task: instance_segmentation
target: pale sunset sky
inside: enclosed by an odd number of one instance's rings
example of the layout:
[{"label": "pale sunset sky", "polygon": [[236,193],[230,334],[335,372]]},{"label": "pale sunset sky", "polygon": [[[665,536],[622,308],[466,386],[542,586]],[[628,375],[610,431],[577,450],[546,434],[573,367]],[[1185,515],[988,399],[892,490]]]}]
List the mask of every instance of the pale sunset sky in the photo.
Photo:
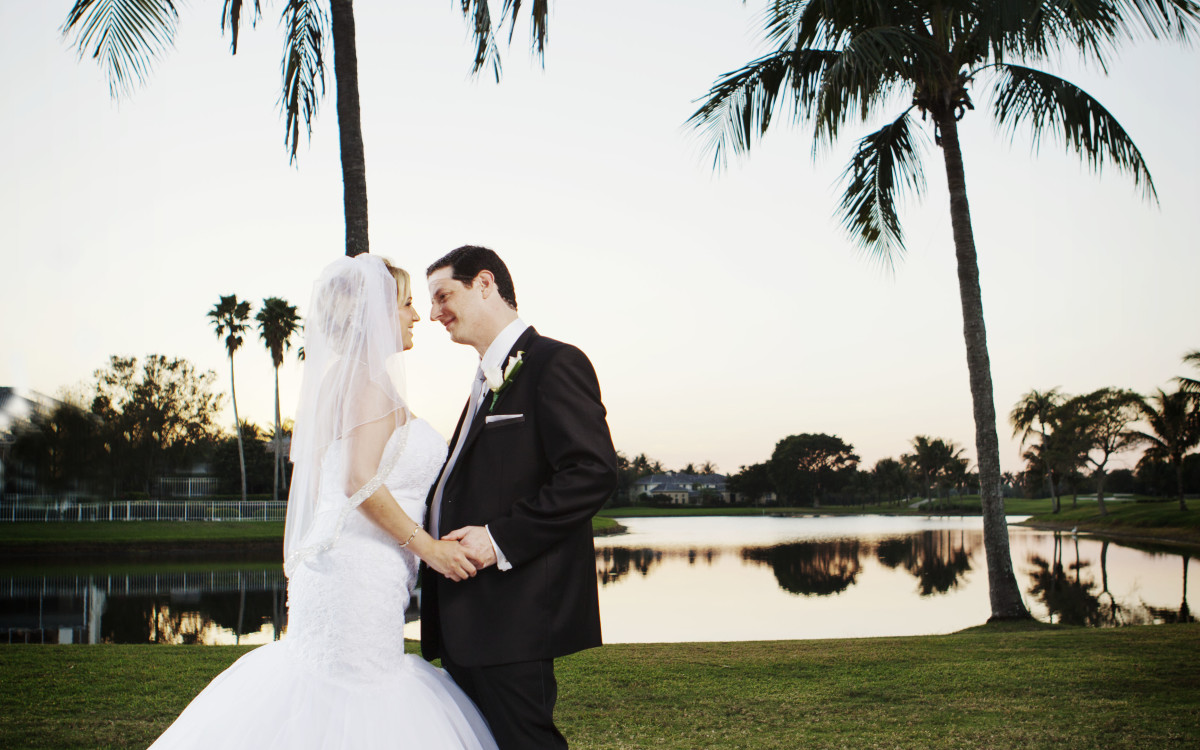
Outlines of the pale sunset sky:
[{"label": "pale sunset sky", "polygon": [[[419,310],[429,316],[423,268],[456,245],[483,244],[498,250],[514,275],[521,315],[544,334],[580,345],[598,369],[616,447],[631,456],[643,451],[672,468],[712,459],[726,474],[768,458],[778,439],[802,432],[834,433],[855,446],[865,467],[905,451],[918,433],[955,440],[974,460],[974,433],[943,165],[927,129],[926,195],[902,204],[909,252],[892,274],[862,255],[837,224],[838,180],[858,139],[875,126],[853,126],[813,159],[811,134],[780,119],[752,155],[715,174],[701,137],[683,126],[716,77],[759,56],[762,0],[611,0],[605,3],[552,1],[545,69],[527,51],[527,21],[521,21],[500,82],[468,76],[473,47],[456,2],[358,2],[355,9],[372,249],[414,272]],[[157,64],[147,85],[115,104],[100,70],[59,36],[71,0],[0,0],[0,192],[0,383],[53,394],[88,382],[111,355],[166,354],[217,372],[219,389],[229,392],[229,362],[205,315],[222,295],[284,297],[306,313],[313,278],[345,249],[332,54],[320,114],[295,166],[288,165],[279,107],[282,2],[268,3],[256,29],[244,28],[235,57],[219,28],[220,1],[182,4],[176,48]],[[1131,178],[1108,168],[1098,177],[1051,139],[1039,154],[995,131],[986,81],[971,91],[979,107],[962,121],[963,150],[980,264],[1004,470],[1020,471],[1019,451],[1004,417],[1024,391],[1058,386],[1073,394],[1112,385],[1146,392],[1185,372],[1181,356],[1200,347],[1200,248],[1195,225],[1200,197],[1200,49],[1142,41],[1123,50],[1107,76],[1067,60],[1047,68],[1091,92],[1115,115],[1143,151],[1161,203],[1143,201]],[[418,324],[407,371],[413,408],[448,436],[465,401],[476,357],[427,320]],[[265,426],[273,421],[270,357],[254,334],[236,357],[240,415]],[[285,417],[293,412],[302,370],[291,358],[280,373]]]}]

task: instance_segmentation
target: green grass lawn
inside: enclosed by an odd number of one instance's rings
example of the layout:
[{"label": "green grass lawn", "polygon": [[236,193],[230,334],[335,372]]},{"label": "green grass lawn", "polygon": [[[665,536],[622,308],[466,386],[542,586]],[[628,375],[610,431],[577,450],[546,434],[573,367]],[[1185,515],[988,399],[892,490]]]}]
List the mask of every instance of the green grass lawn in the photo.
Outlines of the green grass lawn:
[{"label": "green grass lawn", "polygon": [[[986,626],[947,636],[737,643],[612,645],[559,660],[559,724],[576,750],[639,748],[945,748],[1179,748],[1200,746],[1200,624],[1092,630],[1023,624]],[[145,748],[214,675],[246,651],[247,647],[107,646],[6,646],[0,649],[0,668],[6,687],[0,694],[0,748]]]},{"label": "green grass lawn", "polygon": [[1200,546],[1200,512],[1194,500],[1187,511],[1179,511],[1178,500],[1145,502],[1106,502],[1107,515],[1101,515],[1094,499],[1072,508],[1068,499],[1058,514],[1051,514],[1048,509],[1028,520],[1030,524],[1067,529],[1076,528],[1080,530],[1103,534],[1124,535],[1180,542],[1192,546]]}]

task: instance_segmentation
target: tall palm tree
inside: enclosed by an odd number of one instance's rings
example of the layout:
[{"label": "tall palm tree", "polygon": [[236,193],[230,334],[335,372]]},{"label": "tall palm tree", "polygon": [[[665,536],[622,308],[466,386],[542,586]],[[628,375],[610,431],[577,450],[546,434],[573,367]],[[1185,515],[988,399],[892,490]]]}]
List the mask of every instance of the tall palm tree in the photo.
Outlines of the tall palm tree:
[{"label": "tall palm tree", "polygon": [[283,362],[284,354],[291,346],[292,337],[299,331],[300,322],[296,306],[290,305],[283,299],[275,297],[264,298],[260,311],[255,316],[258,323],[260,338],[271,354],[274,370],[275,402],[275,419],[273,439],[274,449],[273,500],[278,500],[282,457],[282,439],[278,371]]},{"label": "tall palm tree", "polygon": [[[1014,406],[1009,415],[1009,421],[1013,428],[1013,436],[1021,434],[1020,448],[1024,448],[1026,443],[1035,432],[1039,434],[1044,448],[1047,444],[1049,431],[1053,429],[1056,410],[1066,400],[1056,387],[1045,391],[1032,390],[1022,396],[1020,401]],[[1052,502],[1052,513],[1060,513],[1060,505],[1053,471],[1048,467],[1046,475]]]},{"label": "tall palm tree", "polygon": [[208,314],[218,339],[222,338],[230,360],[231,386],[231,399],[233,407],[238,445],[241,476],[241,491],[243,503],[247,498],[246,471],[244,452],[242,424],[238,416],[234,370],[234,354],[243,342],[243,335],[249,328],[248,322],[251,310],[250,302],[238,301],[236,295],[222,296],[219,302]]},{"label": "tall palm tree", "polygon": [[1119,43],[1142,34],[1188,40],[1200,22],[1200,7],[1192,0],[1094,0],[1084,3],[1032,0],[968,2],[961,0],[909,0],[885,3],[874,0],[772,0],[765,15],[765,36],[774,51],[718,79],[689,122],[708,133],[716,167],[724,164],[730,152],[748,153],[754,140],[766,132],[781,101],[789,105],[792,123],[813,125],[817,145],[831,143],[850,120],[868,121],[889,103],[906,102],[898,118],[860,140],[846,173],[840,213],[847,230],[875,257],[891,265],[905,249],[896,199],[901,191],[921,192],[925,188],[920,156],[921,122],[931,121],[936,145],[941,148],[947,180],[974,414],[992,619],[1029,618],[1013,572],[999,479],[999,456],[995,409],[976,254],[957,123],[975,105],[967,89],[985,76],[993,80],[994,113],[999,125],[1011,132],[1020,124],[1029,124],[1036,144],[1046,135],[1059,136],[1096,169],[1106,162],[1130,173],[1149,198],[1155,191],[1142,155],[1117,121],[1090,95],[1059,77],[1014,62],[1045,63],[1065,52],[1106,65]]},{"label": "tall palm tree", "polygon": [[1175,470],[1180,511],[1187,510],[1183,485],[1183,456],[1200,443],[1200,413],[1191,394],[1182,390],[1168,394],[1160,388],[1147,399],[1139,399],[1137,405],[1143,420],[1149,425],[1149,431],[1133,431],[1131,435],[1148,446],[1140,462],[1164,461],[1170,464]]},{"label": "tall palm tree", "polygon": [[[360,114],[355,26],[352,0],[285,0],[282,21],[285,37],[280,104],[285,116],[285,143],[292,163],[297,157],[301,120],[308,135],[325,91],[326,39],[332,35],[332,42],[343,181],[347,255],[352,256],[369,251],[365,159]],[[80,57],[86,54],[95,59],[108,75],[110,94],[116,98],[145,83],[153,63],[173,45],[179,15],[174,0],[75,0],[62,27],[64,37],[72,36]],[[501,75],[501,62],[488,0],[460,0],[461,11],[471,27],[475,49],[472,74],[490,67],[498,82]],[[224,0],[220,28],[230,30],[232,54],[236,54],[239,32],[248,9],[252,26],[261,16],[261,0]],[[548,0],[532,0],[530,12],[534,51],[543,59],[547,36]],[[499,31],[508,23],[510,41],[523,0],[504,0]]]}]

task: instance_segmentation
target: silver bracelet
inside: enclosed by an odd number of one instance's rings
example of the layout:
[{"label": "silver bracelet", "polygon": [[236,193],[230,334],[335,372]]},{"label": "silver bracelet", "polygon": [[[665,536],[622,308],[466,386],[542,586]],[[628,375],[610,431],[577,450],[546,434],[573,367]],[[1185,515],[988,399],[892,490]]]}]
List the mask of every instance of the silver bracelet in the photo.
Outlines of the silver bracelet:
[{"label": "silver bracelet", "polygon": [[422,526],[419,524],[417,524],[407,540],[399,545],[400,548],[406,548],[415,538],[418,533],[422,530]]}]

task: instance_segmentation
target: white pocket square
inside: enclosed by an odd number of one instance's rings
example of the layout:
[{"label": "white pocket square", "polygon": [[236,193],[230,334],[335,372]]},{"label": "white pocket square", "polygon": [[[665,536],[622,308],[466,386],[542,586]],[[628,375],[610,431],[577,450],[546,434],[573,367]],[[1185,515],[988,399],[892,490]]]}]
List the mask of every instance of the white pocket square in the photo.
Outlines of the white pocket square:
[{"label": "white pocket square", "polygon": [[485,417],[485,424],[489,425],[505,423],[515,421],[524,421],[524,414],[499,414],[497,415],[489,415]]}]

